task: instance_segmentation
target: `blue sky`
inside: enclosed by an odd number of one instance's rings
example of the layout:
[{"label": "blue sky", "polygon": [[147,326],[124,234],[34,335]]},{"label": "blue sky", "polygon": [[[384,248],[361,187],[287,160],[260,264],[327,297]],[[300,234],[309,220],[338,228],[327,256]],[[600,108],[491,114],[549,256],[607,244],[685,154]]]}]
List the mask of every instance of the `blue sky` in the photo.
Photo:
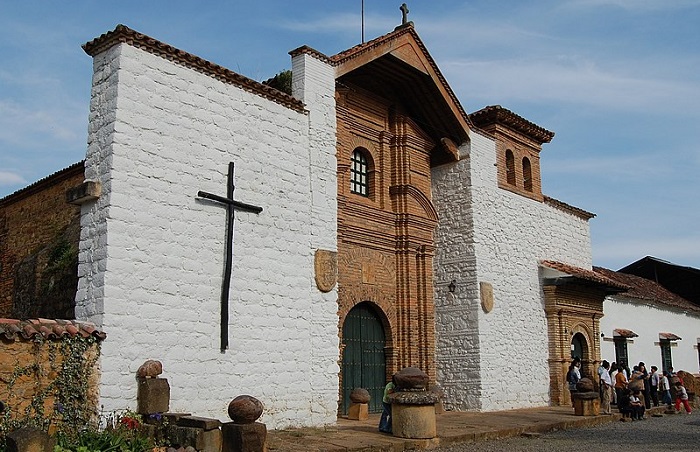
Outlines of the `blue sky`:
[{"label": "blue sky", "polygon": [[[647,255],[700,269],[700,198],[698,194],[700,163],[700,0],[462,0],[409,0],[409,18],[467,111],[473,112],[487,105],[501,105],[557,134],[541,153],[544,194],[597,214],[591,222],[594,264],[616,269]],[[361,0],[234,1],[18,1],[0,0],[0,198],[85,157],[92,60],[79,46],[122,23],[159,40],[260,81],[290,67],[289,51],[305,44],[330,56],[361,42]],[[400,1],[364,0],[366,41],[390,31],[401,22]]]}]

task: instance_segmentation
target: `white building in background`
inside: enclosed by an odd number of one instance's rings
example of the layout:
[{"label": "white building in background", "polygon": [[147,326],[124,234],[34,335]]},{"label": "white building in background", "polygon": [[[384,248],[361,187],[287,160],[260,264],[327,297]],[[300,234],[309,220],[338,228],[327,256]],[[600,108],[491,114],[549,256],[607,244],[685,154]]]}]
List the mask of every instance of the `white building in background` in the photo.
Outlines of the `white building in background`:
[{"label": "white building in background", "polygon": [[628,291],[608,296],[604,303],[604,316],[600,323],[602,339],[601,344],[601,357],[611,362],[625,362],[630,368],[642,361],[648,369],[654,364],[660,371],[672,366],[676,372],[682,370],[692,373],[700,373],[700,357],[698,346],[700,339],[700,307],[671,292],[655,282],[641,277],[596,267],[595,271],[630,287]]}]

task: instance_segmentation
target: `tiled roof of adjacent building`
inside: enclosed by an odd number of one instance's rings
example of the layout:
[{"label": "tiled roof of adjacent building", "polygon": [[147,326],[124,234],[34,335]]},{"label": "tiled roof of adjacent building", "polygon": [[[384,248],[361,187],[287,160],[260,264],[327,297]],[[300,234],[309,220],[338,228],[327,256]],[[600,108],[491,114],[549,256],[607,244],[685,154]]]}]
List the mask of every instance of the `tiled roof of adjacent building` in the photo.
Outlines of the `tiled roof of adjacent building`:
[{"label": "tiled roof of adjacent building", "polygon": [[106,339],[106,333],[99,331],[93,323],[69,320],[33,319],[24,320],[0,318],[0,338],[4,340],[25,340],[29,341],[36,340],[56,340],[66,337],[73,337],[78,336],[85,337],[93,337],[100,341]]},{"label": "tiled roof of adjacent building", "polygon": [[620,295],[632,298],[650,301],[656,303],[696,313],[700,313],[700,308],[684,298],[668,290],[659,284],[651,280],[639,276],[618,272],[601,267],[594,267],[595,272],[626,285],[630,288]]},{"label": "tiled roof of adjacent building", "polygon": [[22,198],[43,190],[47,184],[56,183],[64,179],[67,179],[75,175],[81,174],[84,170],[84,160],[82,160],[69,166],[41,179],[4,197],[0,199],[0,207],[14,202]]},{"label": "tiled roof of adjacent building", "polygon": [[582,268],[568,264],[549,260],[540,260],[540,265],[566,274],[576,278],[592,282],[612,288],[626,290],[630,287],[614,280],[594,271]]}]

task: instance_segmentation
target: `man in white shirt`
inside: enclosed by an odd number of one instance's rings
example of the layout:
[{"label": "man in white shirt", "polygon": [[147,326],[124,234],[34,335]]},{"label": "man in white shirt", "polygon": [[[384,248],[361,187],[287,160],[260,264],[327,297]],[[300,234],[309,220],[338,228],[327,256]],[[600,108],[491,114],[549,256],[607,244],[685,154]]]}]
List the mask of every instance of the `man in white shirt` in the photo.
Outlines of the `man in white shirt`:
[{"label": "man in white shirt", "polygon": [[612,380],[609,371],[610,365],[605,359],[602,364],[598,370],[601,394],[601,413],[607,415],[611,414],[611,402]]},{"label": "man in white shirt", "polygon": [[659,406],[658,388],[660,383],[660,376],[658,372],[658,368],[655,366],[651,366],[650,383],[650,393],[654,406]]}]

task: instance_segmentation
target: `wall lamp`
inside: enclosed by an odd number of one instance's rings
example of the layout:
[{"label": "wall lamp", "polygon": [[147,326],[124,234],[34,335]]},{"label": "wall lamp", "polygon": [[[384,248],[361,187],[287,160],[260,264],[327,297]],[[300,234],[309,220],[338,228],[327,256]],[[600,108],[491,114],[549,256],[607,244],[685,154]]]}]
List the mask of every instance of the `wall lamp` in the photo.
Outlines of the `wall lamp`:
[{"label": "wall lamp", "polygon": [[452,280],[448,286],[448,289],[450,293],[454,293],[456,289],[456,280]]}]

